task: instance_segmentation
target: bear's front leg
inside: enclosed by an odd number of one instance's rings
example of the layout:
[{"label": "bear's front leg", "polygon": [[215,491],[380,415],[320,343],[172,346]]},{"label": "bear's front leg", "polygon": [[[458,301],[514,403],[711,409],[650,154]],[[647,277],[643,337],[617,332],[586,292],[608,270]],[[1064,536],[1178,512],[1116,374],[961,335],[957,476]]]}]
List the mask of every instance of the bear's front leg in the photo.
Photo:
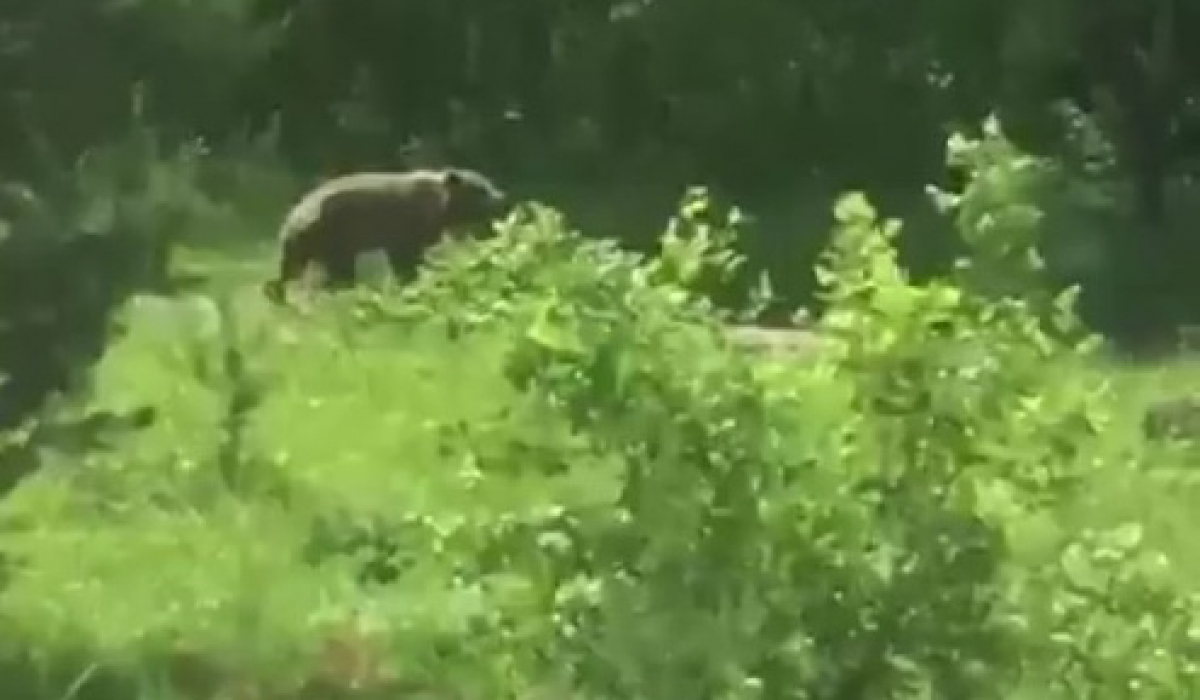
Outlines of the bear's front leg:
[{"label": "bear's front leg", "polygon": [[385,250],[390,269],[397,282],[401,282],[409,275],[415,273],[420,264],[419,253],[414,245],[403,245],[394,243]]},{"label": "bear's front leg", "polygon": [[287,285],[301,276],[312,261],[312,252],[304,240],[299,238],[288,238],[283,242],[276,278],[264,283],[263,290],[269,300],[276,303],[284,303],[286,299],[286,289]]}]

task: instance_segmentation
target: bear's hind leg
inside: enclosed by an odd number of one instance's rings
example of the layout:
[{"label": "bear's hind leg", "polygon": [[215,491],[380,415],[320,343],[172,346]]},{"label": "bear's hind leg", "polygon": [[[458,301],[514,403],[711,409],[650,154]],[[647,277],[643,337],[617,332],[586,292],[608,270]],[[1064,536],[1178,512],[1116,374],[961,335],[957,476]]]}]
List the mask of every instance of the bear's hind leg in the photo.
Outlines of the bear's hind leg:
[{"label": "bear's hind leg", "polygon": [[356,265],[356,257],[353,253],[340,252],[335,255],[328,256],[323,262],[325,273],[325,286],[331,290],[339,290],[351,287],[357,282]]}]

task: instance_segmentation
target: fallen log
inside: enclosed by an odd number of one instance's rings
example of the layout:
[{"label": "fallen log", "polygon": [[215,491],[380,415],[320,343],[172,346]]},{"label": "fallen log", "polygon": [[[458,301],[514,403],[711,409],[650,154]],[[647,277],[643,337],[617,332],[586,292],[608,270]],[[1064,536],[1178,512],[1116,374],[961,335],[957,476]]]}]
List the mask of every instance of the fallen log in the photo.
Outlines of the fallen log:
[{"label": "fallen log", "polygon": [[773,356],[788,355],[799,357],[813,357],[827,341],[814,331],[806,329],[794,328],[789,329],[773,328],[748,325],[735,325],[729,327],[730,337],[734,344],[744,349]]}]

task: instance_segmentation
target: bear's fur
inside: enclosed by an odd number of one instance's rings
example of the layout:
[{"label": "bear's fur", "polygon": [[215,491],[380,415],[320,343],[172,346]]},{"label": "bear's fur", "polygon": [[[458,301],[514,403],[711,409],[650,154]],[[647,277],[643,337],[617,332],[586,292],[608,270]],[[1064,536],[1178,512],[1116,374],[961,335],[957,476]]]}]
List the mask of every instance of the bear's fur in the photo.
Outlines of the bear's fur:
[{"label": "bear's fur", "polygon": [[384,251],[394,275],[398,276],[417,268],[426,252],[450,229],[484,223],[503,213],[508,197],[485,176],[473,170],[454,168],[442,170],[416,170],[404,172],[363,172],[330,179],[304,195],[287,214],[279,232],[280,257],[278,276],[264,285],[264,292],[274,301],[283,301],[286,284],[300,277],[311,263],[323,268],[328,286],[345,287],[356,282],[356,260],[361,253]]}]

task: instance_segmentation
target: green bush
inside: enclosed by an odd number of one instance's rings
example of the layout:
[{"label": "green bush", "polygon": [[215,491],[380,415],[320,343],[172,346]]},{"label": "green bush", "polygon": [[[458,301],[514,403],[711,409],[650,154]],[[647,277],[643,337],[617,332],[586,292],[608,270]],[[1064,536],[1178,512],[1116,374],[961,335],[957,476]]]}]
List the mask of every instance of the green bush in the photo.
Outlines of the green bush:
[{"label": "green bush", "polygon": [[[1095,343],[1075,324],[1069,294],[1050,305],[1039,295],[975,284],[969,276],[913,285],[895,261],[896,222],[880,222],[863,195],[846,195],[834,208],[838,225],[819,270],[827,309],[817,327],[832,342],[805,362],[765,361],[738,349],[724,334],[725,317],[700,291],[734,271],[738,216],[716,211],[698,189],[687,193],[655,256],[639,256],[573,232],[559,213],[540,204],[523,205],[487,240],[446,243],[415,282],[394,295],[375,289],[318,298],[306,312],[268,306],[250,289],[217,297],[139,298],[125,307],[127,331],[96,367],[93,409],[118,413],[150,405],[158,420],[83,458],[46,448],[43,469],[4,502],[0,546],[9,574],[0,595],[0,649],[11,688],[27,697],[391,697],[423,689],[442,697],[735,698],[1179,698],[1196,692],[1196,605],[1164,555],[1130,521],[1080,529],[1062,517],[1100,471],[1130,473],[1137,448],[1104,437],[1118,412],[1108,385],[1075,370],[1095,354]],[[993,273],[1030,252],[1019,238],[1015,257],[975,255],[973,270]]]},{"label": "green bush", "polygon": [[71,163],[47,163],[46,174],[31,186],[5,182],[0,192],[0,314],[6,321],[0,328],[0,373],[13,378],[9,386],[0,386],[0,426],[12,426],[33,416],[55,393],[81,390],[94,360],[102,354],[113,328],[108,321],[129,295],[150,290],[168,294],[183,286],[177,257],[181,244],[209,246],[271,237],[276,225],[263,211],[269,206],[276,217],[285,197],[296,185],[264,152],[270,141],[233,143],[217,153],[200,141],[172,145],[154,128],[138,124],[120,139],[93,147]]},{"label": "green bush", "polygon": [[101,354],[109,332],[108,315],[132,291],[167,284],[171,246],[183,222],[205,203],[194,181],[200,153],[186,148],[173,152],[165,151],[151,130],[137,130],[121,141],[96,148],[70,166],[59,167],[33,187],[25,187],[21,210],[8,216],[7,234],[0,239],[0,313],[6,321],[0,332],[0,371],[13,379],[0,393],[0,425],[10,427],[37,412],[54,393],[79,388],[93,359]]}]

